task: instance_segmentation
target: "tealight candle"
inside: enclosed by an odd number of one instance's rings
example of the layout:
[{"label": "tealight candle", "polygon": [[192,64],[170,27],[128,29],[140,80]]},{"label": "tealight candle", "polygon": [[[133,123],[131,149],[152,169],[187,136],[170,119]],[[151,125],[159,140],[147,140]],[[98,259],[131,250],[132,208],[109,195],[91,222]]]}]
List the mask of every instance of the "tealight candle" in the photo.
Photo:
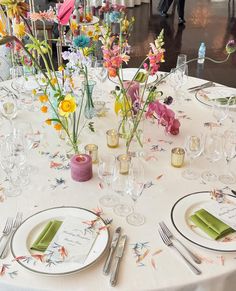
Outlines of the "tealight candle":
[{"label": "tealight candle", "polygon": [[131,160],[131,157],[127,154],[122,154],[118,156],[117,159],[119,162],[119,173],[124,175],[128,174]]},{"label": "tealight candle", "polygon": [[119,132],[118,134],[117,130],[113,129],[111,129],[106,132],[107,142],[107,146],[111,148],[115,148],[118,147],[119,143]]},{"label": "tealight candle", "polygon": [[179,168],[183,166],[185,153],[184,149],[179,147],[178,147],[171,149],[171,164],[174,168],[175,167]]},{"label": "tealight candle", "polygon": [[92,171],[92,159],[90,155],[84,154],[77,154],[79,155],[74,155],[71,159],[70,163],[71,171],[71,176],[73,180],[81,182],[90,180],[91,179],[93,174]]},{"label": "tealight candle", "polygon": [[94,101],[93,104],[94,102],[94,106],[96,111],[96,115],[99,117],[105,116],[105,101]]},{"label": "tealight candle", "polygon": [[97,163],[98,161],[98,146],[94,144],[87,144],[85,147],[85,153],[91,156],[92,160],[92,163]]}]

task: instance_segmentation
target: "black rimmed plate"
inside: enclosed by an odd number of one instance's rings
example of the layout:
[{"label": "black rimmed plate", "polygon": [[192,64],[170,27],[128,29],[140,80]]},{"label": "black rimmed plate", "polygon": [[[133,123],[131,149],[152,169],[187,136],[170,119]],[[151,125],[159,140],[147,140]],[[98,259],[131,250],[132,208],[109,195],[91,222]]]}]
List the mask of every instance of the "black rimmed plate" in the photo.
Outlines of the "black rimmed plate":
[{"label": "black rimmed plate", "polygon": [[[200,192],[195,192],[184,196],[177,201],[172,208],[171,213],[171,219],[174,226],[181,236],[198,246],[211,250],[215,251],[226,252],[236,252],[236,233],[233,233],[219,240],[214,240],[212,239],[200,229],[194,226],[192,222],[188,218],[198,210],[205,207],[203,206],[211,201],[210,191],[202,191]],[[225,194],[225,198],[227,203],[231,203],[236,205],[236,197],[232,195]]]},{"label": "black rimmed plate", "polygon": [[[97,262],[104,253],[108,245],[109,239],[109,232],[105,225],[104,221],[91,211],[83,208],[75,207],[57,207],[44,210],[33,215],[26,219],[20,226],[15,233],[11,242],[11,251],[16,261],[23,267],[35,273],[53,276],[58,276],[70,274],[81,271]],[[63,221],[67,217],[72,217],[82,219],[85,221],[91,221],[99,218],[99,227],[102,229],[94,242],[90,251],[83,263],[67,260],[54,261],[50,260],[50,257],[45,257],[43,253],[32,251],[30,248],[32,244],[39,235],[47,223],[52,220],[59,220]],[[59,251],[60,251],[63,257],[65,251],[62,247]]]}]

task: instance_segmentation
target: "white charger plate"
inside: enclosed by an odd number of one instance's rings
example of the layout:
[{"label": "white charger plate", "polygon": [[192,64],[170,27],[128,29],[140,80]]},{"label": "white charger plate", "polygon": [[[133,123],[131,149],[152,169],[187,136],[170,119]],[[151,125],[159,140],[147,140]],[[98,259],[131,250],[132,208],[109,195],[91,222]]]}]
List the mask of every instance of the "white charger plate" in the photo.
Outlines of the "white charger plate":
[{"label": "white charger plate", "polygon": [[[47,262],[41,262],[39,258],[32,257],[32,255],[39,254],[44,254],[30,250],[30,247],[48,222],[52,220],[59,220],[63,221],[66,217],[71,216],[81,218],[87,221],[95,220],[98,216],[91,211],[83,208],[75,207],[57,207],[44,210],[33,215],[26,219],[15,232],[11,242],[11,252],[18,263],[23,267],[33,272],[46,275],[55,276],[65,275],[75,273],[87,268],[98,261],[98,260],[104,253],[108,245],[109,239],[109,232],[107,228],[101,230],[94,243],[84,263],[72,262],[67,262],[51,264],[47,264]],[[100,219],[101,226],[105,226],[104,220]]]},{"label": "white charger plate", "polygon": [[[126,81],[131,81],[135,75],[137,71],[137,68],[126,68],[122,69],[123,80]],[[147,83],[149,85],[157,80],[157,75],[152,75],[154,76],[149,75]],[[113,78],[108,78],[114,83],[119,84],[119,81],[117,77]],[[147,72],[143,69],[140,69],[139,73],[140,72],[146,73]],[[141,87],[144,83],[140,83]]]},{"label": "white charger plate", "polygon": [[[210,106],[212,107],[214,103],[213,99],[228,97],[229,97],[232,95],[236,96],[236,89],[234,88],[227,87],[223,86],[213,86],[215,87],[204,88],[206,89],[199,90],[196,92],[195,97],[198,101],[208,106]],[[230,108],[236,108],[236,104],[233,104],[228,107]]]},{"label": "white charger plate", "polygon": [[[234,241],[230,241],[224,242],[224,238],[216,241],[210,238],[207,234],[197,227],[192,227],[193,223],[189,219],[190,216],[195,213],[198,209],[204,208],[204,204],[209,203],[210,199],[211,200],[209,191],[202,191],[189,194],[181,198],[176,202],[172,208],[171,213],[171,219],[174,226],[179,233],[185,238],[191,242],[199,246],[210,250],[224,252],[236,252],[236,234],[234,233],[226,237],[234,237],[235,239]],[[236,197],[231,195],[225,194],[227,199],[236,205]]]}]

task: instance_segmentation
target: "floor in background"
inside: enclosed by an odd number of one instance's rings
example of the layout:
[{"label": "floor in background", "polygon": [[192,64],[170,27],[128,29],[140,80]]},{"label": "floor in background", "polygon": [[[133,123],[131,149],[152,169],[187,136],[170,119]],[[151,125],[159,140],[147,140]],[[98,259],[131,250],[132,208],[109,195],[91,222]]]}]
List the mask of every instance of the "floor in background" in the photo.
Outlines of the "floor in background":
[{"label": "floor in background", "polygon": [[[176,65],[176,60],[179,53],[187,54],[189,60],[197,56],[200,43],[205,41],[207,50],[206,55],[211,58],[217,59],[221,59],[225,58],[225,45],[229,39],[236,39],[236,22],[234,0],[225,1],[195,0],[186,0],[185,16],[186,22],[185,28],[178,26],[178,18],[177,11],[171,7],[169,11],[170,15],[167,19],[162,17],[157,14],[157,8],[158,0],[153,0],[153,7],[151,10],[149,4],[145,4],[128,9],[128,15],[135,17],[136,21],[132,36],[130,40],[132,47],[132,52],[131,59],[129,63],[129,67],[138,67],[145,56],[149,49],[149,43],[153,41],[156,35],[164,28],[165,40],[165,47],[166,51],[165,62],[161,66],[161,71],[168,71]],[[189,65],[189,75],[210,80],[229,86],[236,87],[236,52],[225,64],[215,64],[206,60],[204,65],[199,65],[195,62]]]}]

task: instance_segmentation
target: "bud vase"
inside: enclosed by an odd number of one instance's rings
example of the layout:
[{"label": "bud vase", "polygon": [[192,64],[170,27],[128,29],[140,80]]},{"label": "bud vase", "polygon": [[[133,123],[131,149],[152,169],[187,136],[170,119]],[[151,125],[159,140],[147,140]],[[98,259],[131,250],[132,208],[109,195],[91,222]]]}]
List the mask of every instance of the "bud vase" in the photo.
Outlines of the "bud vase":
[{"label": "bud vase", "polygon": [[84,92],[86,99],[86,101],[84,110],[84,114],[87,119],[92,119],[96,114],[96,110],[95,110],[93,101],[92,96],[94,87],[96,84],[97,83],[93,80],[83,81],[84,91]]}]

